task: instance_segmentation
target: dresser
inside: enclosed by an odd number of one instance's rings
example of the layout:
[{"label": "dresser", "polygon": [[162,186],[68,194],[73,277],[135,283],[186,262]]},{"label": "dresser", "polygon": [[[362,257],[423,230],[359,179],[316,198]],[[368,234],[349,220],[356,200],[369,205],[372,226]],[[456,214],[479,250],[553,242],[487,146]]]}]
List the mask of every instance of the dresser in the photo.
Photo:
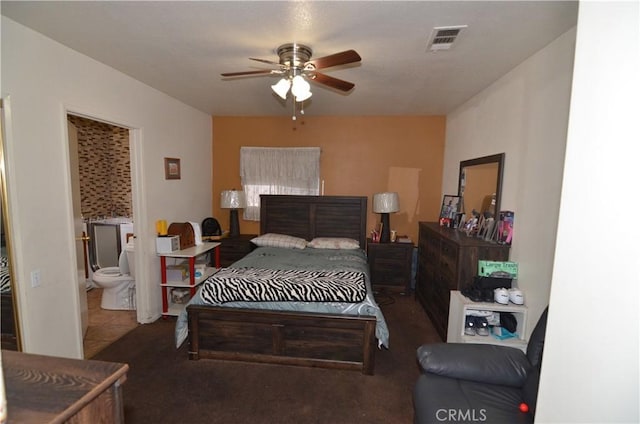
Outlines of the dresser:
[{"label": "dresser", "polygon": [[418,264],[415,293],[418,300],[425,310],[438,333],[442,339],[446,341],[450,300],[450,291],[459,290],[472,283],[473,277],[477,275],[478,260],[508,261],[509,255],[509,246],[488,242],[478,238],[468,236],[463,232],[453,229],[442,227],[437,222],[419,222]]},{"label": "dresser", "polygon": [[126,381],[126,374],[129,368],[127,364],[90,360],[81,360],[29,354],[2,350],[2,361],[6,393],[8,417],[7,423],[100,423],[111,424],[124,423],[124,408],[121,385]]}]

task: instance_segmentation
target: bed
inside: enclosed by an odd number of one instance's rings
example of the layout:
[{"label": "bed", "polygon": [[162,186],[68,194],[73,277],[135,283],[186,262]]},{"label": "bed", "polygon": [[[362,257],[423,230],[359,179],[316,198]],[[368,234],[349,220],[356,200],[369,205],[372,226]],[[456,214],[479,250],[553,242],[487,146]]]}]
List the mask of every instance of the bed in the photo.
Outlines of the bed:
[{"label": "bed", "polygon": [[[190,359],[208,358],[357,370],[365,374],[373,374],[376,348],[388,346],[388,331],[384,317],[373,297],[365,255],[366,234],[367,198],[346,196],[295,196],[261,195],[261,235],[286,235],[310,241],[317,238],[348,239],[355,240],[355,249],[333,249],[277,247],[270,245],[259,247],[249,255],[213,276],[201,286],[177,320],[176,329],[176,345],[180,345],[184,339],[188,339]],[[313,301],[305,299],[262,298],[249,302],[234,298],[225,303],[209,297],[216,291],[211,287],[233,278],[247,271],[257,274],[271,273],[287,275],[305,273],[310,285],[335,284],[322,294],[319,288]]]},{"label": "bed", "polygon": [[1,348],[7,350],[18,350],[17,337],[15,327],[15,321],[13,300],[10,276],[8,265],[8,257],[2,255],[0,258],[0,310],[1,316],[0,320],[1,324]]}]

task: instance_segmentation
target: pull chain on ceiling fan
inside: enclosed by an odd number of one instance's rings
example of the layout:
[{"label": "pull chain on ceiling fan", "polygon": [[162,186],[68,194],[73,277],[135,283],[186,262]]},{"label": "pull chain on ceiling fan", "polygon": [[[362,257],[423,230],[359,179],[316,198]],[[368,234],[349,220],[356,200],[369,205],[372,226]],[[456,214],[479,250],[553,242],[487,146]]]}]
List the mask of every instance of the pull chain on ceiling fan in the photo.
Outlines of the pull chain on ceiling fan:
[{"label": "pull chain on ceiling fan", "polygon": [[222,77],[234,77],[254,75],[281,75],[282,77],[277,83],[271,86],[272,90],[285,101],[290,90],[294,100],[293,105],[294,111],[292,119],[295,120],[296,102],[301,103],[301,111],[303,115],[302,102],[312,97],[311,88],[308,80],[345,92],[349,91],[354,88],[355,84],[318,72],[318,70],[336,66],[360,62],[361,58],[355,50],[348,50],[312,60],[312,49],[304,44],[288,43],[278,47],[276,51],[279,57],[279,62],[256,58],[249,58],[255,61],[277,66],[279,69],[269,69],[226,73],[222,73]]}]

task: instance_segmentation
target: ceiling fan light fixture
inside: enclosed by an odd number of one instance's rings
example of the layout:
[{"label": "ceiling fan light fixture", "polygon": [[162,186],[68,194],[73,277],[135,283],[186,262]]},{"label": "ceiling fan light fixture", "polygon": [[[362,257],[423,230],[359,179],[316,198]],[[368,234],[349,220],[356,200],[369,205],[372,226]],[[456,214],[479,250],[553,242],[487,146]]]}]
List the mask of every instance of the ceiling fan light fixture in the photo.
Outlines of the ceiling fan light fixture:
[{"label": "ceiling fan light fixture", "polygon": [[303,76],[297,74],[293,79],[291,89],[292,94],[296,97],[296,101],[300,102],[310,98],[312,94],[310,90],[310,84],[305,80]]},{"label": "ceiling fan light fixture", "polygon": [[272,90],[286,102],[290,90],[292,94],[293,118],[295,122],[297,108],[300,107],[300,115],[304,114],[303,107],[303,102],[312,96],[309,80],[313,79],[314,83],[324,85],[330,88],[347,93],[354,88],[354,84],[317,71],[328,68],[360,62],[362,60],[359,54],[354,50],[347,50],[318,58],[312,59],[312,49],[305,45],[294,43],[286,43],[277,48],[278,62],[270,60],[257,58],[249,58],[255,61],[271,65],[278,69],[264,69],[238,72],[222,73],[221,77],[240,77],[252,75],[278,75],[283,76],[277,83],[271,86]]},{"label": "ceiling fan light fixture", "polygon": [[312,93],[309,91],[296,96],[295,95],[295,100],[298,102],[302,102],[308,99],[312,96]]},{"label": "ceiling fan light fixture", "polygon": [[282,78],[276,84],[271,86],[272,90],[279,96],[283,99],[286,100],[287,96],[287,94],[291,85],[291,82],[286,78]]}]

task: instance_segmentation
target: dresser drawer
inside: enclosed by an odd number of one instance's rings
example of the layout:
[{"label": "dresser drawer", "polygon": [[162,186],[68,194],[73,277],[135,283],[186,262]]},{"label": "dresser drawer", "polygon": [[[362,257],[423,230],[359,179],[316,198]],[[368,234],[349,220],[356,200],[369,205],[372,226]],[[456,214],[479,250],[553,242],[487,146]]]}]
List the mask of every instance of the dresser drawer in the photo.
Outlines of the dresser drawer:
[{"label": "dresser drawer", "polygon": [[442,257],[447,259],[453,262],[457,262],[458,254],[458,247],[454,244],[446,240],[441,240],[440,245],[440,250]]},{"label": "dresser drawer", "polygon": [[433,307],[438,314],[444,314],[444,316],[447,316],[450,290],[447,287],[445,282],[441,281],[434,285],[432,292],[434,299],[434,303]]},{"label": "dresser drawer", "polygon": [[[457,262],[450,260],[452,259],[441,255],[438,270],[439,272],[447,282],[452,281],[457,281],[457,266],[458,266]],[[454,285],[455,288],[455,282]]]},{"label": "dresser drawer", "polygon": [[427,263],[437,266],[438,265],[440,256],[439,249],[430,244],[428,244],[424,253],[424,257]]}]

